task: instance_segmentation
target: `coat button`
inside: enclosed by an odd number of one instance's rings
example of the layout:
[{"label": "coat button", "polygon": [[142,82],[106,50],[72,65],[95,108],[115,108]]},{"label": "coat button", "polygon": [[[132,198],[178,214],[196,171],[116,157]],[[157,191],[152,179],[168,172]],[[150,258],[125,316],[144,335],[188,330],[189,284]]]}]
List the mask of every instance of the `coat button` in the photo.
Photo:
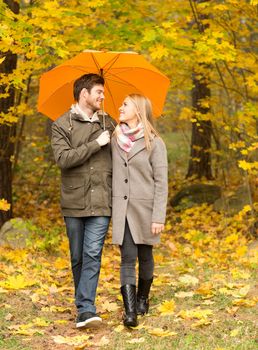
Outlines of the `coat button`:
[{"label": "coat button", "polygon": [[124,196],[125,201],[127,198],[127,196]]},{"label": "coat button", "polygon": [[127,183],[128,183],[128,179],[125,179],[124,182]]},{"label": "coat button", "polygon": [[124,163],[124,166],[127,167],[127,163]]}]

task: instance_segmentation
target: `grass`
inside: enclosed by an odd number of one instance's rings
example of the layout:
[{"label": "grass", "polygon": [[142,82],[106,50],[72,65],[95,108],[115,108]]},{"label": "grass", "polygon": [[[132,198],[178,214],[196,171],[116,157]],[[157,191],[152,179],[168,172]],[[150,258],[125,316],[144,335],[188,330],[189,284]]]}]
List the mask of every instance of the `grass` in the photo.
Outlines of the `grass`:
[{"label": "grass", "polygon": [[[9,334],[7,330],[7,327],[11,325],[12,322],[6,320],[6,318],[8,314],[8,309],[1,307],[0,312],[0,349],[3,350],[32,350],[32,348],[30,347],[24,346],[24,345],[20,338]],[[6,298],[0,297],[0,305],[3,305],[3,302],[6,302]]]},{"label": "grass", "polygon": [[[150,350],[161,350],[165,349],[182,350],[213,350],[217,349],[232,350],[252,350],[257,349],[256,330],[256,321],[257,308],[244,308],[231,315],[226,310],[232,306],[232,298],[221,294],[211,299],[214,304],[205,307],[212,309],[214,312],[210,325],[205,326],[194,329],[191,328],[192,320],[184,320],[176,316],[179,310],[190,310],[199,306],[204,309],[203,302],[205,301],[198,295],[192,298],[180,299],[174,297],[175,291],[173,287],[163,285],[161,290],[158,288],[152,292],[151,304],[150,315],[140,318],[140,324],[144,324],[144,328],[119,333],[115,333],[112,342],[104,349],[135,350],[133,349]],[[175,314],[170,316],[163,316],[157,313],[157,305],[161,304],[165,299],[170,299],[174,298],[176,302],[176,307]],[[148,327],[155,328],[172,331],[178,334],[173,337],[156,337],[148,334]],[[162,272],[169,273],[177,279],[176,273],[173,270],[173,263]],[[143,337],[145,342],[141,343],[130,344],[131,339],[138,339]],[[197,275],[197,271],[192,271],[193,275]],[[233,330],[237,330],[237,334],[234,336]]]},{"label": "grass", "polygon": [[[11,290],[7,293],[0,293],[1,310],[0,315],[1,328],[0,335],[0,349],[7,350],[92,350],[98,349],[113,350],[162,350],[166,349],[177,350],[257,350],[256,333],[257,307],[239,307],[234,309],[233,303],[234,297],[221,292],[220,289],[228,285],[241,286],[250,285],[250,290],[247,297],[251,300],[257,293],[255,289],[255,267],[251,264],[246,266],[237,261],[231,266],[202,263],[198,263],[191,255],[186,259],[177,252],[169,253],[169,243],[173,242],[173,235],[165,235],[162,244],[155,251],[155,277],[151,292],[150,311],[148,315],[139,318],[140,327],[136,329],[127,329],[122,326],[122,315],[123,309],[119,289],[119,250],[111,244],[109,236],[105,245],[97,301],[97,306],[103,318],[103,326],[98,330],[79,331],[74,328],[75,310],[73,303],[73,295],[70,269],[60,266],[58,270],[55,266],[57,257],[43,252],[29,252],[29,258],[19,261],[19,252],[2,250],[0,262],[3,272],[16,274],[16,271],[27,273],[33,278],[37,276],[38,284],[22,290]],[[212,315],[206,319],[211,322],[195,328],[192,326],[197,319],[184,319],[178,315],[183,310],[192,310],[199,308],[212,310]],[[35,322],[36,318],[48,320],[49,324],[32,335],[15,334],[13,326]],[[89,343],[77,348],[71,345],[54,343],[53,336],[61,336],[71,338],[85,335],[89,335]],[[172,299],[175,301],[175,311],[170,315],[165,315],[160,312],[159,307],[164,301]],[[181,284],[180,277],[186,274],[199,279],[198,286]],[[196,293],[197,288],[206,283],[213,283],[211,296]],[[236,269],[249,272],[249,277],[233,279],[231,269]],[[165,337],[150,334],[156,327],[163,331],[175,332],[175,335]],[[117,310],[102,309],[104,302],[109,302],[118,306]],[[46,311],[45,307],[52,306],[64,308],[69,311]],[[67,246],[59,249],[61,259],[67,259]],[[177,292],[195,292],[191,297],[179,298]],[[108,344],[101,345],[102,339],[108,339]],[[8,321],[8,314],[12,315],[13,319]],[[56,292],[55,288],[60,288],[60,292]],[[40,335],[41,330],[44,334]]]}]

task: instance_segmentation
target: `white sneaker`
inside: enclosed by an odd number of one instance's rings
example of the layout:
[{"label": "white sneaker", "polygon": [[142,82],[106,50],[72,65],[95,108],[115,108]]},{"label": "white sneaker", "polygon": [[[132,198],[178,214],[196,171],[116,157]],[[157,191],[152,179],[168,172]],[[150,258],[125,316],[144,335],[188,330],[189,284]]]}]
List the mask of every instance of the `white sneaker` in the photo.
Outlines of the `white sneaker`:
[{"label": "white sneaker", "polygon": [[102,324],[102,320],[97,314],[90,312],[86,312],[79,314],[76,321],[76,328],[97,327],[98,327]]}]

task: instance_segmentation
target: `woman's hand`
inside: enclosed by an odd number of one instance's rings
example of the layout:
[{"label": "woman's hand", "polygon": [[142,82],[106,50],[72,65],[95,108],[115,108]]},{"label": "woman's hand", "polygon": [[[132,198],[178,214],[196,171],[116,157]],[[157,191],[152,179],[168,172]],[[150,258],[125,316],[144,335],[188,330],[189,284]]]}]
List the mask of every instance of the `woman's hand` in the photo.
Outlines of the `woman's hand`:
[{"label": "woman's hand", "polygon": [[164,229],[164,224],[158,223],[152,223],[151,230],[153,235],[159,235]]}]

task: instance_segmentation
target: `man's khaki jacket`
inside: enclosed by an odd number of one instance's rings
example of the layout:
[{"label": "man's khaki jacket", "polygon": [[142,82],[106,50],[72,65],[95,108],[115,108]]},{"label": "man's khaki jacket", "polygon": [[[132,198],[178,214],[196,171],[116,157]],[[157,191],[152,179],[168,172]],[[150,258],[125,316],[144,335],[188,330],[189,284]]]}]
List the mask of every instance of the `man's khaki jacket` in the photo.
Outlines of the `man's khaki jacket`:
[{"label": "man's khaki jacket", "polygon": [[111,149],[110,144],[101,147],[96,140],[99,135],[103,132],[103,124],[105,124],[105,129],[109,131],[111,136],[115,127],[116,122],[108,115],[104,115],[105,121],[103,121],[103,116],[99,114],[100,122],[93,122],[85,121],[82,116],[68,111],[54,122],[52,126],[52,137],[51,142],[54,155],[57,164],[61,169],[61,207],[63,216],[73,217],[94,216],[111,216],[111,195],[112,173]]}]

